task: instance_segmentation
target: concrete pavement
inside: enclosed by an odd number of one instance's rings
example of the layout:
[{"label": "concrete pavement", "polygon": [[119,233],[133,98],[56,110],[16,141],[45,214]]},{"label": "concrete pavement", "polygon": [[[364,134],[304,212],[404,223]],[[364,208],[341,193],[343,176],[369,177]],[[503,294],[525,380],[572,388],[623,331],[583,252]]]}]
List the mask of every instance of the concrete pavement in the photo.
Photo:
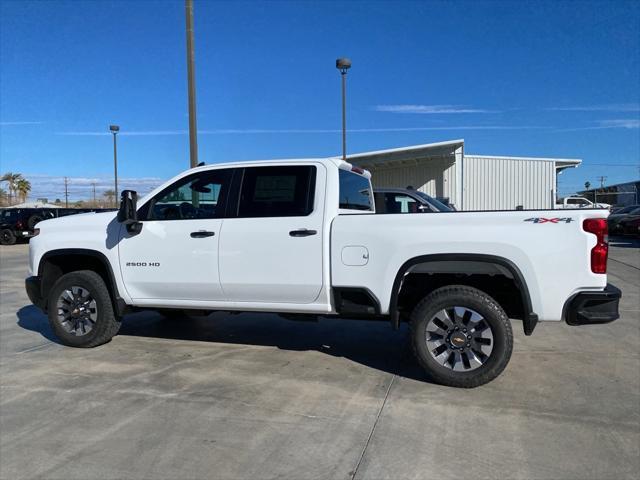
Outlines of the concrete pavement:
[{"label": "concrete pavement", "polygon": [[328,320],[317,323],[298,323],[263,314],[224,315],[172,320],[150,312],[126,316],[121,332],[111,343],[91,350],[65,348],[55,342],[45,316],[30,305],[23,288],[28,246],[0,247],[0,477],[4,479],[39,478],[87,479],[92,478],[335,478],[339,479],[418,478],[519,478],[580,479],[637,478],[640,474],[640,242],[614,238],[609,267],[610,281],[623,289],[622,318],[610,325],[582,327],[543,323],[530,338],[522,335],[520,322],[514,322],[515,349],[507,370],[494,382],[473,390],[456,390],[427,383],[406,350],[406,328],[393,333],[386,323]]}]

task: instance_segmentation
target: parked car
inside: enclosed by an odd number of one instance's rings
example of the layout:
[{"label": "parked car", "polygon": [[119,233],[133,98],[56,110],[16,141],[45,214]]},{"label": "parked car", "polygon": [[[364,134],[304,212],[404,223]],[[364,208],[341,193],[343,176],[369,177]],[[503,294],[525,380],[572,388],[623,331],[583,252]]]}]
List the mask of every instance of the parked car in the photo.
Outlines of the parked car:
[{"label": "parked car", "polygon": [[513,349],[511,318],[521,319],[525,335],[531,335],[538,321],[563,321],[571,325],[606,323],[618,318],[619,290],[607,283],[607,210],[594,210],[481,212],[423,215],[375,215],[369,173],[337,158],[328,159],[230,163],[197,167],[180,174],[148,194],[140,206],[135,191],[123,191],[120,212],[72,216],[40,222],[39,233],[29,243],[29,276],[24,283],[30,300],[47,313],[53,331],[65,346],[93,347],[106,343],[118,332],[123,314],[138,309],[177,309],[274,312],[290,318],[316,319],[321,316],[387,321],[396,330],[402,322],[410,323],[410,340],[416,359],[432,380],[455,387],[473,387],[487,383],[499,375],[507,365]]},{"label": "parked car", "polygon": [[32,237],[35,226],[41,221],[50,218],[55,218],[56,214],[51,211],[54,209],[40,208],[8,208],[0,210],[0,244],[5,245],[12,245],[19,239]]},{"label": "parked car", "polygon": [[5,208],[0,210],[0,244],[5,245],[11,245],[15,244],[17,240],[31,238],[34,234],[34,230],[37,224],[43,220],[81,213],[104,211],[115,211],[115,209],[85,209],[63,208]]},{"label": "parked car", "polygon": [[595,203],[583,197],[574,196],[563,198],[561,202],[557,203],[555,208],[560,209],[564,209],[568,208],[572,209],[577,208],[588,208],[609,209],[610,205],[605,203],[599,202]]},{"label": "parked car", "polygon": [[640,219],[640,211],[634,215],[629,215],[619,223],[620,227],[623,234],[628,235],[638,235],[639,231]]},{"label": "parked car", "polygon": [[421,213],[444,212],[451,212],[453,209],[432,197],[422,192],[413,189],[391,188],[374,188],[374,196],[376,213]]},{"label": "parked car", "polygon": [[607,220],[608,223],[609,233],[613,234],[618,233],[622,233],[624,229],[622,225],[623,221],[628,219],[632,216],[636,215],[640,215],[640,205],[631,205],[620,210],[610,215]]}]

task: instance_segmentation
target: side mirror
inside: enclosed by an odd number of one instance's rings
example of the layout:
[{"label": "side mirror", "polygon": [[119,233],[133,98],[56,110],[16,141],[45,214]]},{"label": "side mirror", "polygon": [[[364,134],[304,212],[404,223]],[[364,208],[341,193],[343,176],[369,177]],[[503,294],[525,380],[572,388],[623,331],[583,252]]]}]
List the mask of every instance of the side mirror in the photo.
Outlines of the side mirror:
[{"label": "side mirror", "polygon": [[139,233],[142,225],[137,218],[137,192],[132,190],[124,190],[121,194],[121,201],[117,217],[118,222],[125,225],[129,233]]}]

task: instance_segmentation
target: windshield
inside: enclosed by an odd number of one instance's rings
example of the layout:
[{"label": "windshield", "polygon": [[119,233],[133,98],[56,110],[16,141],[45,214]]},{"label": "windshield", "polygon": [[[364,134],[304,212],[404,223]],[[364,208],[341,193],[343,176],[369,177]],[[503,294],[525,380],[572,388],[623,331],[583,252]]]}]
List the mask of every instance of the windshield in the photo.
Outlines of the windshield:
[{"label": "windshield", "polygon": [[452,211],[453,211],[453,209],[441,202],[425,193],[419,191],[415,191],[415,193],[424,199],[439,211],[443,212]]}]

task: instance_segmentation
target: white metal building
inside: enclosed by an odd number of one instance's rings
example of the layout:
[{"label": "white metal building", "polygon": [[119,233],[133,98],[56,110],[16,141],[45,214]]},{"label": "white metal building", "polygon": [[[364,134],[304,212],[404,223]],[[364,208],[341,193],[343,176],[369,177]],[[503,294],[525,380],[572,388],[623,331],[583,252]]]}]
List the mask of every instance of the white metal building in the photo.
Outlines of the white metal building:
[{"label": "white metal building", "polygon": [[464,139],[443,142],[349,155],[347,160],[371,171],[374,187],[403,187],[411,186],[434,197],[445,197],[460,210],[512,210],[520,206],[525,209],[554,209],[556,195],[557,175],[561,170],[578,166],[582,160],[572,159],[494,156],[464,154]]}]

